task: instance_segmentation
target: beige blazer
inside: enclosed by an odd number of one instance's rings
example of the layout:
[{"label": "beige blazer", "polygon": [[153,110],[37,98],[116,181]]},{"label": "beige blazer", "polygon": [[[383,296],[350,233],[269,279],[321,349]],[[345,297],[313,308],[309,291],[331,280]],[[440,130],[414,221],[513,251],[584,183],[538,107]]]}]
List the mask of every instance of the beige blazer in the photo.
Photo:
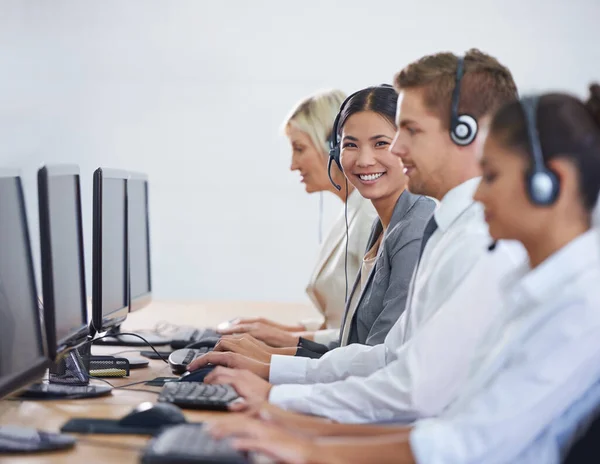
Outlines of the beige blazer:
[{"label": "beige blazer", "polygon": [[[326,327],[333,330],[324,338],[319,337],[319,342],[324,342],[328,339],[338,340],[339,330],[344,315],[346,283],[344,266],[346,243],[346,224],[343,206],[340,214],[336,220],[321,247],[316,265],[306,290],[311,301],[323,316],[321,320],[312,319],[301,321],[307,330],[318,330],[324,322]],[[349,292],[362,263],[373,224],[378,215],[370,201],[363,198],[355,189],[348,197],[348,290]]]}]

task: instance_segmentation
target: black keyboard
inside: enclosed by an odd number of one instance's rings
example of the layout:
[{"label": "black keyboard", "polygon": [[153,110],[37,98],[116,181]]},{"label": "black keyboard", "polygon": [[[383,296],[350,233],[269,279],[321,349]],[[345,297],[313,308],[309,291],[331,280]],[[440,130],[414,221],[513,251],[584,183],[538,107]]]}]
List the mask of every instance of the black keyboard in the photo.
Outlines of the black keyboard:
[{"label": "black keyboard", "polygon": [[221,335],[212,329],[195,329],[189,328],[187,329],[180,329],[172,336],[171,347],[175,349],[180,349],[185,347],[190,344],[205,338],[219,338]]},{"label": "black keyboard", "polygon": [[141,460],[142,464],[177,464],[200,463],[223,464],[245,464],[250,462],[245,454],[234,449],[230,445],[228,440],[216,440],[203,430],[203,424],[183,424],[168,428],[150,442],[144,451]]},{"label": "black keyboard", "polygon": [[169,365],[171,369],[174,374],[179,375],[183,374],[187,369],[187,365],[191,363],[196,357],[200,356],[212,351],[212,348],[204,347],[203,348],[191,349],[186,348],[174,351],[170,354],[168,359]]},{"label": "black keyboard", "polygon": [[240,397],[232,386],[228,385],[213,385],[195,382],[170,382],[165,384],[159,396],[158,401],[172,403],[182,408],[211,410],[226,411],[231,403]]}]

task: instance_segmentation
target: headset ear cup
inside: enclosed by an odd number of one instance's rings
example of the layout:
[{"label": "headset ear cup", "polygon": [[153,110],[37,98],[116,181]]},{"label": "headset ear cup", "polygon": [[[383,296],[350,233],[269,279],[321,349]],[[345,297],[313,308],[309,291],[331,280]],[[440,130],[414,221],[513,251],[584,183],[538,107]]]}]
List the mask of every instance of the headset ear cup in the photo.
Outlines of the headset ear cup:
[{"label": "headset ear cup", "polygon": [[538,170],[531,169],[527,175],[526,181],[527,191],[530,199],[535,205],[542,206],[547,206],[551,205],[556,201],[560,189],[558,176],[552,171],[548,169]]},{"label": "headset ear cup", "polygon": [[456,124],[452,129],[451,127],[450,136],[454,143],[460,146],[466,146],[472,143],[476,138],[478,131],[478,125],[475,118],[467,114],[462,114],[457,117]]}]

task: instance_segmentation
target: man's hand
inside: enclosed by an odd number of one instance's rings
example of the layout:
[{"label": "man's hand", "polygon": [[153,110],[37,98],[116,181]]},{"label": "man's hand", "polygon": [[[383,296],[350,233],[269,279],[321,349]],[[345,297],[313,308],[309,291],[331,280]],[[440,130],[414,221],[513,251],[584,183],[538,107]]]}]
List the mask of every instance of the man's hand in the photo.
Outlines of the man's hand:
[{"label": "man's hand", "polygon": [[220,339],[213,351],[233,352],[264,363],[269,363],[273,352],[270,350],[276,350],[273,348],[264,348],[248,338],[251,336],[245,336],[238,338],[224,337]]},{"label": "man's hand", "polygon": [[231,436],[238,437],[231,441],[234,448],[244,451],[253,451],[263,453],[278,462],[292,464],[307,464],[315,452],[315,445],[309,439],[296,435],[272,425],[264,423],[255,419],[241,418],[237,420],[218,421],[207,425],[209,433],[218,439]]},{"label": "man's hand", "polygon": [[322,429],[333,423],[330,419],[307,415],[295,412],[285,410],[277,406],[267,402],[261,403],[254,403],[245,408],[246,416],[259,419],[267,423],[283,427],[291,432],[314,437],[322,435]]},{"label": "man's hand", "polygon": [[247,333],[251,335],[255,338],[273,347],[290,347],[297,346],[299,341],[299,336],[294,334],[260,322],[254,322],[252,323],[235,325],[226,329],[219,330],[220,334],[226,335],[243,333]]},{"label": "man's hand", "polygon": [[[211,384],[229,384],[237,391],[238,395],[244,399],[246,403],[246,407],[255,404],[261,404],[267,400],[271,389],[271,384],[252,373],[246,370],[235,370],[219,366],[205,377],[204,383]],[[244,408],[232,404],[232,410],[239,410]]]},{"label": "man's hand", "polygon": [[239,354],[231,352],[219,352],[213,351],[194,359],[187,367],[187,371],[192,371],[210,364],[227,367],[233,369],[244,369],[252,372],[261,378],[267,380],[269,379],[269,373],[270,365],[267,363],[260,362]]}]

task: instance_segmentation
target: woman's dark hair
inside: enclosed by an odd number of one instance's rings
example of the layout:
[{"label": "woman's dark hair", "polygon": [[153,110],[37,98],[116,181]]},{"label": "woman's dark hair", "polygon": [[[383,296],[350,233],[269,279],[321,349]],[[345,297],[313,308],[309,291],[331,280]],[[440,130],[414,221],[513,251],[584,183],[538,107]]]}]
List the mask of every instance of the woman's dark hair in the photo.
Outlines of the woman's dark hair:
[{"label": "woman's dark hair", "polygon": [[[590,88],[590,96],[586,103],[568,94],[553,93],[545,94],[539,98],[536,115],[539,138],[545,163],[556,158],[568,159],[577,167],[580,180],[580,191],[585,208],[589,211],[594,209],[600,190],[600,85],[594,83]],[[519,101],[514,101],[501,108],[492,120],[490,131],[500,143],[509,148],[518,150],[533,160],[523,109]]]},{"label": "woman's dark hair", "polygon": [[366,88],[356,93],[350,97],[342,109],[337,127],[338,137],[341,133],[343,127],[349,117],[359,112],[366,111],[372,111],[383,117],[395,127],[396,106],[397,104],[398,94],[394,88],[390,86],[379,86]]}]

